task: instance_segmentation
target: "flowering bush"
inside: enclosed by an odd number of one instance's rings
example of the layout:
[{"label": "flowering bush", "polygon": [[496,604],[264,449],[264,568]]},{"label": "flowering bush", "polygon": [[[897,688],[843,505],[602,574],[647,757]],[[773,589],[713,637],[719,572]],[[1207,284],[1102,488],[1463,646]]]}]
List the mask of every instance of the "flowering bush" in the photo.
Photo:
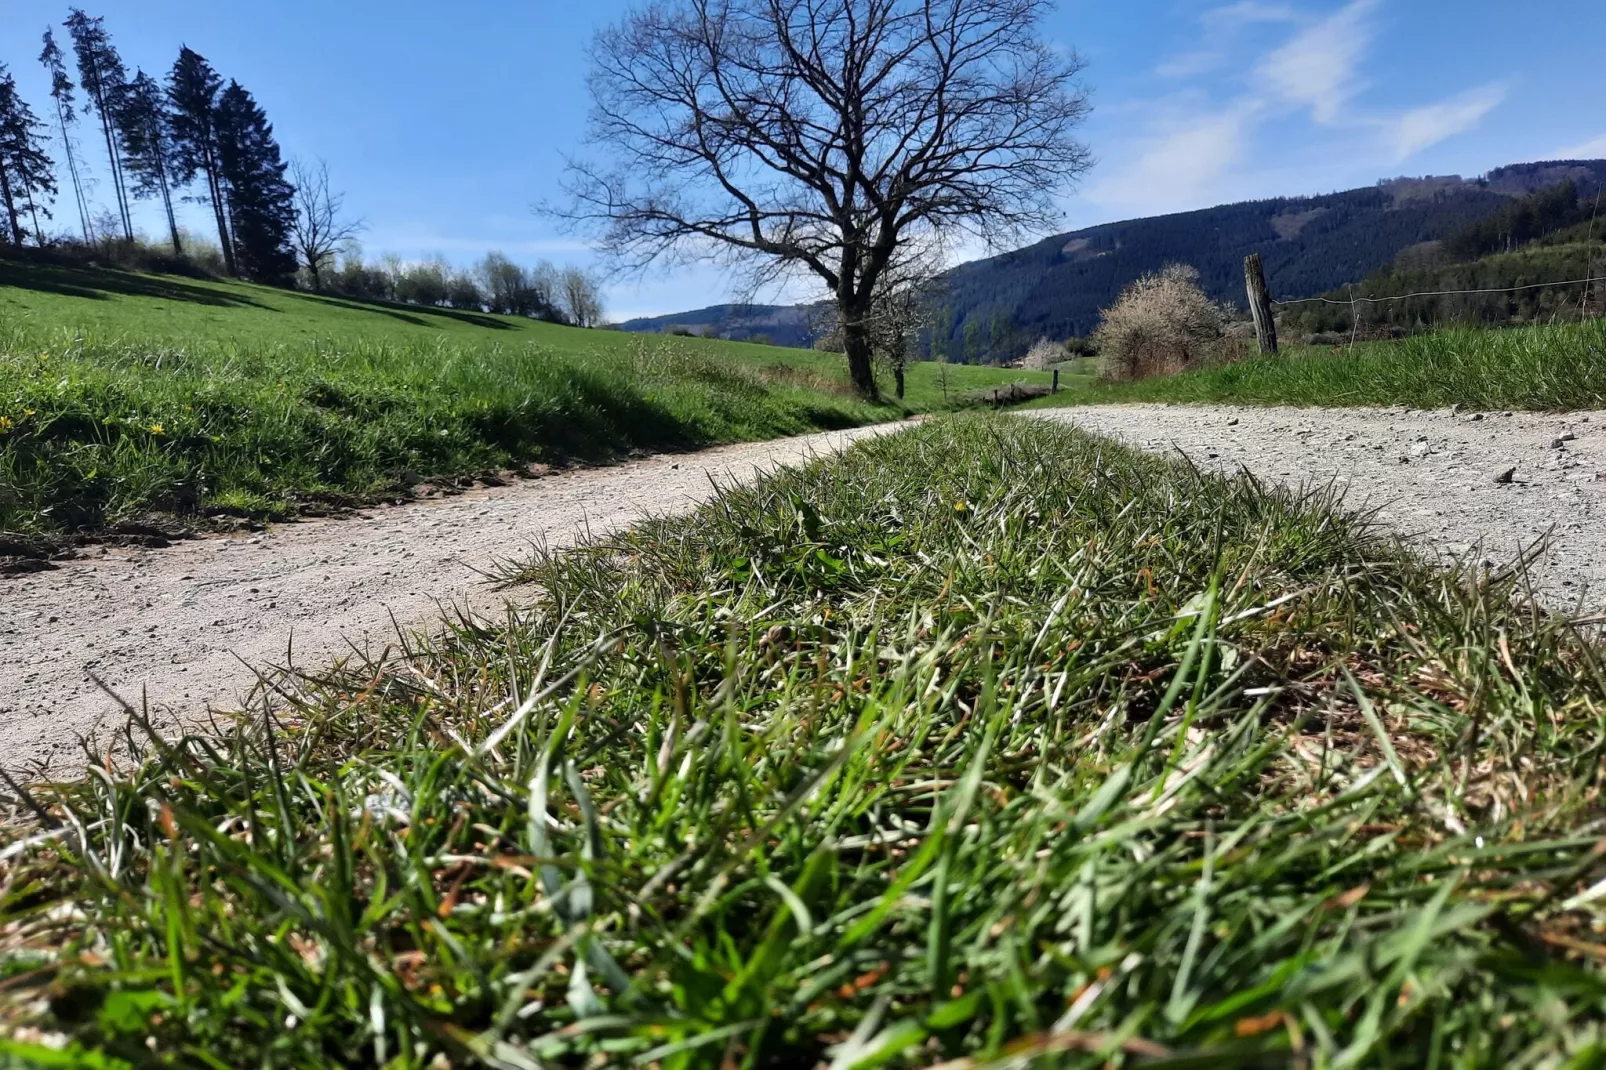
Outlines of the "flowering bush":
[{"label": "flowering bush", "polygon": [[1141,277],[1127,287],[1112,306],[1104,310],[1095,337],[1101,357],[1099,374],[1104,379],[1126,380],[1171,374],[1207,360],[1218,353],[1223,336],[1224,310],[1208,298],[1199,285],[1198,271],[1189,265],[1175,264]]}]

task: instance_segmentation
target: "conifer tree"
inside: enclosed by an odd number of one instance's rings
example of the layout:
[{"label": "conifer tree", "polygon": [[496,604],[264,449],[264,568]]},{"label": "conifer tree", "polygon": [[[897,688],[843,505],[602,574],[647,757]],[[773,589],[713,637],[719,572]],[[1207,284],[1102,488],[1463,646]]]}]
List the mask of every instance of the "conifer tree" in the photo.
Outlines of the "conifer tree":
[{"label": "conifer tree", "polygon": [[205,193],[198,198],[212,207],[227,273],[238,275],[233,238],[229,229],[218,140],[217,113],[221,79],[205,58],[186,46],[182,48],[169,76],[167,87],[169,129],[173,146],[173,183],[186,186],[199,176],[205,179]]},{"label": "conifer tree", "polygon": [[88,16],[82,9],[72,8],[65,23],[73,42],[80,78],[89,105],[100,117],[117,205],[126,240],[132,241],[133,234],[121,159],[114,135],[121,98],[126,88],[126,70],[105,29],[103,18]]},{"label": "conifer tree", "polygon": [[219,98],[216,119],[218,150],[238,268],[243,276],[267,283],[286,284],[293,279],[297,264],[290,242],[295,221],[294,188],[285,178],[286,166],[267,117],[248,91],[232,80]]},{"label": "conifer tree", "polygon": [[58,129],[83,233],[86,242],[90,240],[89,213],[73,147],[70,129],[75,121],[74,94],[75,86],[67,72],[62,51],[56,43],[52,30],[47,28],[43,35],[43,50],[38,58],[50,75],[52,83],[51,93],[56,109]]},{"label": "conifer tree", "polygon": [[41,146],[40,135],[45,128],[18,94],[14,78],[0,63],[0,207],[4,208],[12,242],[20,247],[25,238],[20,219],[24,208],[31,214],[37,243],[44,245],[44,237],[39,220],[41,214],[49,218],[49,210],[39,201],[56,193],[52,161]]},{"label": "conifer tree", "polygon": [[171,177],[174,148],[163,94],[156,81],[140,69],[126,88],[119,105],[118,124],[126,171],[135,180],[131,191],[137,197],[159,196],[163,204],[175,254],[183,252],[172,201]]}]

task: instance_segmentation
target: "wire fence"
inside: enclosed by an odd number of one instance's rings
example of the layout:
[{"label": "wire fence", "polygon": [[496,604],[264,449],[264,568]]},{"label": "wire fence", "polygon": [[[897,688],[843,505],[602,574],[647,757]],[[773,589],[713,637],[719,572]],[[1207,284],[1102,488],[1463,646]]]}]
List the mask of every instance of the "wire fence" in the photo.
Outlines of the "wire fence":
[{"label": "wire fence", "polygon": [[1296,299],[1273,299],[1272,305],[1283,306],[1316,303],[1348,307],[1356,304],[1367,303],[1372,304],[1408,300],[1418,298],[1519,292],[1538,289],[1547,289],[1574,286],[1586,286],[1606,282],[1606,276],[1581,279],[1527,284],[1505,287],[1414,292],[1409,294],[1377,297],[1357,297],[1342,299],[1315,297]]}]

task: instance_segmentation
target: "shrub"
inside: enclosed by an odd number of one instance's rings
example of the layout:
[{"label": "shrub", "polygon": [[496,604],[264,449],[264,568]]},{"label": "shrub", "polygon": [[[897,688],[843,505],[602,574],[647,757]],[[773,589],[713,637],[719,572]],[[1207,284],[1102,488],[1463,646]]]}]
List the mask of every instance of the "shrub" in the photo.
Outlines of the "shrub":
[{"label": "shrub", "polygon": [[1189,265],[1171,264],[1156,273],[1144,275],[1125,288],[1115,303],[1101,314],[1101,322],[1094,336],[1101,356],[1100,378],[1125,380],[1168,374],[1205,362],[1219,351],[1223,332],[1223,310],[1206,295],[1199,284],[1199,272]]},{"label": "shrub", "polygon": [[1022,368],[1029,370],[1044,371],[1066,359],[1066,352],[1063,346],[1056,344],[1045,337],[1039,339],[1031,346],[1022,362]]},{"label": "shrub", "polygon": [[98,236],[91,242],[65,236],[54,238],[45,248],[6,246],[3,254],[9,259],[25,260],[34,263],[74,267],[107,268],[127,271],[209,278],[223,275],[222,257],[215,245],[209,245],[187,233],[180,233],[185,252],[176,254],[167,242],[155,243],[140,235],[131,241],[115,235]]}]

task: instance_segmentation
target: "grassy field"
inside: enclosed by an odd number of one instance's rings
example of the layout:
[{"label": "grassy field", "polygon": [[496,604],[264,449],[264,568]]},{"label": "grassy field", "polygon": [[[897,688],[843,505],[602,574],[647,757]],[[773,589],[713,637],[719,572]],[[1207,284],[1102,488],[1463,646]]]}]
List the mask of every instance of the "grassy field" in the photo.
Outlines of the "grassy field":
[{"label": "grassy field", "polygon": [[1219,368],[1130,383],[1111,384],[1061,377],[1067,390],[1034,406],[1130,401],[1214,402],[1335,406],[1354,405],[1403,405],[1421,409],[1459,405],[1474,409],[1560,411],[1606,407],[1606,319],[1587,322],[1503,329],[1451,328],[1395,341],[1364,343],[1350,349],[1292,347],[1274,358],[1257,357]]},{"label": "grassy field", "polygon": [[753,345],[573,329],[521,319],[442,309],[377,305],[237,283],[0,262],[0,532],[31,534],[99,529],[151,513],[283,515],[307,500],[355,500],[408,488],[424,479],[465,477],[536,461],[603,461],[634,449],[675,450],[874,422],[940,408],[983,386],[1045,376],[990,368],[915,366],[904,404],[869,405],[854,397],[839,356]]},{"label": "grassy field", "polygon": [[1513,600],[1513,577],[1446,574],[1426,567],[1329,501],[1211,476],[1046,423],[967,416],[942,419],[725,495],[688,520],[658,522],[519,569],[541,595],[521,616],[326,674],[293,709],[248,718],[223,735],[150,743],[144,760],[21,797],[0,856],[0,1051],[54,1065],[615,1066],[1598,1066],[1606,1055],[1606,942],[1598,800],[1606,726],[1600,647]]}]

